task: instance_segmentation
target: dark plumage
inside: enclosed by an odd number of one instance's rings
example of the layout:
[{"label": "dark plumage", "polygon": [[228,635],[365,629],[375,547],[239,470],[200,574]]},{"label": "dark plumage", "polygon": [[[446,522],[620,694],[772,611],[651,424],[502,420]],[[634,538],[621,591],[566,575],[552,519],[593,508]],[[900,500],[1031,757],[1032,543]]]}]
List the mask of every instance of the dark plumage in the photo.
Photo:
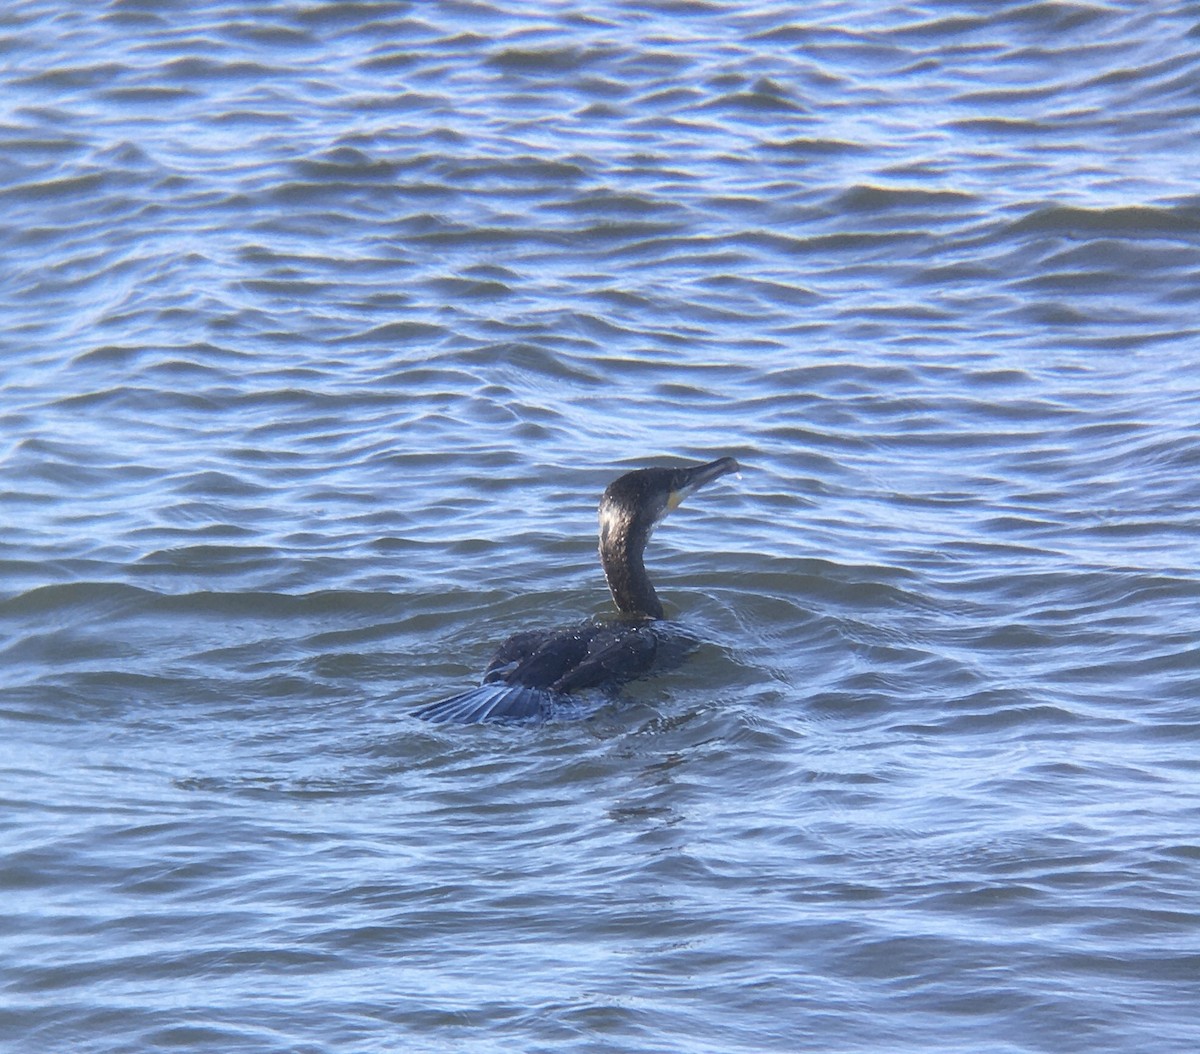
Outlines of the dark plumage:
[{"label": "dark plumage", "polygon": [[587,689],[611,690],[626,682],[680,661],[695,641],[663,622],[663,608],[644,568],[643,551],[657,523],[691,493],[720,476],[739,470],[736,460],[727,457],[705,464],[679,469],[653,468],[637,470],[621,476],[606,489],[599,505],[599,555],[620,618],[608,620],[589,620],[564,629],[522,631],[512,635],[499,647],[485,671],[480,686],[413,711],[417,716],[433,721],[478,722],[492,720],[524,720],[568,713],[579,704],[571,697]]}]

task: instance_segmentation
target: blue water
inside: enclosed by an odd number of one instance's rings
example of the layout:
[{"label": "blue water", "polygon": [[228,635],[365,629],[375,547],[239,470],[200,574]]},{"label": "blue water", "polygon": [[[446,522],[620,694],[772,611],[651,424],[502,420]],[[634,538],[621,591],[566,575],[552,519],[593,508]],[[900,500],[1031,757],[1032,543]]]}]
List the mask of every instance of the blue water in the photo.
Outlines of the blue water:
[{"label": "blue water", "polygon": [[[1155,3],[553,3],[70,4],[31,0],[0,14],[0,799],[0,1048],[6,1052],[594,1051],[599,1052],[1191,1052],[1200,1046],[1200,200],[1200,9]],[[502,637],[609,610],[595,551],[595,501],[628,468],[727,456],[745,467],[676,510],[655,534],[647,561],[669,613],[706,642],[684,668],[632,686],[590,719],[519,728],[430,726],[408,712],[473,683]]]}]

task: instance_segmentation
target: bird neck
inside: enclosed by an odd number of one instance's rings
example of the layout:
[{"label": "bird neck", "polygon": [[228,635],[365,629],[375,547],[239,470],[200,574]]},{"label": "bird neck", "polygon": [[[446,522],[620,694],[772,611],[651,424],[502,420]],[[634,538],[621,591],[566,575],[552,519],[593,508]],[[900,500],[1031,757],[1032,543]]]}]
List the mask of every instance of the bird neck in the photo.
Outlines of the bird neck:
[{"label": "bird neck", "polygon": [[645,569],[641,551],[622,553],[618,550],[601,550],[601,560],[609,587],[618,610],[623,614],[642,616],[660,620],[665,612]]},{"label": "bird neck", "polygon": [[661,619],[664,614],[663,608],[645,569],[642,555],[649,535],[623,529],[611,529],[617,525],[602,525],[600,540],[600,558],[610,590],[617,608],[622,614]]}]

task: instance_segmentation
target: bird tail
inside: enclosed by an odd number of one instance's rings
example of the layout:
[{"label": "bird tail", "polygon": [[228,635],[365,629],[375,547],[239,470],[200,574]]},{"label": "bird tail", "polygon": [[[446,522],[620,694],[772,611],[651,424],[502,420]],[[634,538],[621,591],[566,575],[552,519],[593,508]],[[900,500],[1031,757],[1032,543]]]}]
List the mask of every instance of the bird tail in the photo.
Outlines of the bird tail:
[{"label": "bird tail", "polygon": [[484,684],[448,698],[412,710],[414,716],[436,723],[478,723],[490,721],[524,721],[544,719],[550,715],[561,695],[548,689],[496,682]]}]

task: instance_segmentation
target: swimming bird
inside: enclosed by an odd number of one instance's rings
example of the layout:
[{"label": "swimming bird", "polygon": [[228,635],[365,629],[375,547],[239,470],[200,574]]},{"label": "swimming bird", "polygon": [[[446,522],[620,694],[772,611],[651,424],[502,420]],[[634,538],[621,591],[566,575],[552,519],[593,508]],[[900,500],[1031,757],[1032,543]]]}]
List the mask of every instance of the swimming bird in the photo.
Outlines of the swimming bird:
[{"label": "swimming bird", "polygon": [[695,640],[664,620],[664,610],[644,566],[643,553],[657,523],[693,492],[726,474],[739,471],[739,464],[729,456],[708,463],[680,468],[644,468],[622,475],[606,488],[599,505],[599,557],[619,616],[584,621],[566,628],[529,630],[515,633],[500,645],[486,669],[479,686],[412,711],[416,716],[435,722],[529,721],[578,712],[577,694],[593,688],[611,692],[622,684],[678,662],[695,646]]}]

